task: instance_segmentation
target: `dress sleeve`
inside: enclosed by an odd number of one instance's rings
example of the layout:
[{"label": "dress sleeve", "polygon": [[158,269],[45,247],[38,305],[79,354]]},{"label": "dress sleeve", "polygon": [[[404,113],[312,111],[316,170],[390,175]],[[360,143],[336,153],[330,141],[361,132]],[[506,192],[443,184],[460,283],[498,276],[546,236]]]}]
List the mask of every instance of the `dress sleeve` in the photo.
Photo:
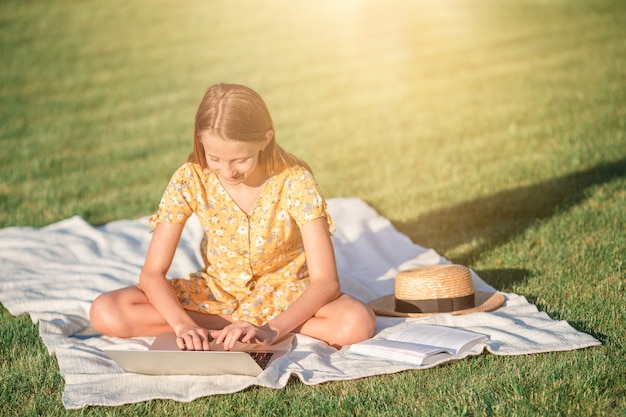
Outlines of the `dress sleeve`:
[{"label": "dress sleeve", "polygon": [[152,229],[159,223],[184,223],[196,209],[197,201],[192,197],[196,195],[197,182],[192,168],[188,162],[174,172],[168,185],[165,190],[159,205],[158,211],[149,218],[149,224]]},{"label": "dress sleeve", "polygon": [[299,227],[311,221],[321,217],[325,218],[328,224],[330,233],[335,232],[335,225],[328,211],[327,204],[312,173],[304,168],[296,169],[289,176],[287,183],[288,192],[286,204],[290,215]]}]

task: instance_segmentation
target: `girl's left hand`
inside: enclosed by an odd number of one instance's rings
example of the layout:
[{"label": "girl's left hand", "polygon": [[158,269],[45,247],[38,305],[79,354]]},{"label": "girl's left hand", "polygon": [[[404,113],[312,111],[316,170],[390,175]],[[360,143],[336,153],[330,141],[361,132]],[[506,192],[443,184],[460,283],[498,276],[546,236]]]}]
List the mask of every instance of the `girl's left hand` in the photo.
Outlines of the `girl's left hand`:
[{"label": "girl's left hand", "polygon": [[216,343],[223,344],[224,350],[229,350],[233,348],[238,340],[243,343],[254,343],[266,345],[270,345],[274,343],[278,335],[276,331],[271,329],[267,324],[260,327],[254,325],[246,321],[237,321],[225,327],[221,330],[216,330],[210,332],[212,338],[214,338]]}]

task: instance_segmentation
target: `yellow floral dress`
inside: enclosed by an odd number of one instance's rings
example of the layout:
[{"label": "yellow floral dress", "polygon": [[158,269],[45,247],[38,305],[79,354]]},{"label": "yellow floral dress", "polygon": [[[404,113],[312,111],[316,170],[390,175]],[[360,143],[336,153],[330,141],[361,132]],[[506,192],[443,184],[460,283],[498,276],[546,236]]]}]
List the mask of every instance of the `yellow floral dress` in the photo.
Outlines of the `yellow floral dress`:
[{"label": "yellow floral dress", "polygon": [[301,166],[290,167],[271,177],[266,181],[254,208],[247,214],[238,207],[225,190],[214,173],[188,161],[174,173],[164,193],[157,212],[149,219],[152,227],[159,223],[183,223],[195,212],[205,232],[201,247],[205,268],[182,278],[174,278],[169,281],[184,309],[211,314],[231,314],[234,320],[245,320],[260,326],[282,312],[308,287],[309,279],[299,226],[321,217],[325,218],[330,228],[334,226],[318,186],[312,174]]}]

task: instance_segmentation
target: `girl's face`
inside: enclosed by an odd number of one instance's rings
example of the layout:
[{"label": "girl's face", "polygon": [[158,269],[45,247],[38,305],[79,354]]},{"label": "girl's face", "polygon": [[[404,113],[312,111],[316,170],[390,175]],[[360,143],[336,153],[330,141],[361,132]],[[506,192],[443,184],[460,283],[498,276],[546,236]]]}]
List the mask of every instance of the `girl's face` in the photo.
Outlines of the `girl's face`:
[{"label": "girl's face", "polygon": [[257,186],[262,184],[266,180],[266,175],[263,169],[258,164],[259,154],[265,147],[269,141],[259,142],[248,142],[224,139],[219,136],[206,132],[200,134],[200,141],[203,145],[206,159],[209,168],[215,173],[222,184],[232,186],[243,184],[250,186]]}]

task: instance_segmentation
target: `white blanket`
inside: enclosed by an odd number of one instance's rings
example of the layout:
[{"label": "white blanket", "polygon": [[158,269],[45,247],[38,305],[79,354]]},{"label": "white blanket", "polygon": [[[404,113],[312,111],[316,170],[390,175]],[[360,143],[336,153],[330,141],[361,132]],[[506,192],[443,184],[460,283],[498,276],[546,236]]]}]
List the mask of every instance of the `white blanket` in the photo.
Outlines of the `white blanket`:
[{"label": "white blanket", "polygon": [[[306,384],[359,378],[416,368],[409,365],[361,357],[349,353],[344,349],[338,351],[317,340],[298,334],[291,352],[273,364],[257,378],[242,376],[201,377],[179,376],[147,376],[125,373],[101,350],[112,344],[146,350],[152,338],[114,339],[95,334],[89,327],[88,314],[91,301],[100,293],[136,283],[150,238],[146,219],[116,221],[101,227],[93,227],[77,216],[42,228],[14,227],[0,230],[0,300],[13,316],[27,312],[39,326],[42,339],[52,355],[57,355],[60,371],[66,382],[62,403],[67,408],[80,408],[87,405],[118,405],[160,398],[189,402],[203,396],[236,392],[252,385],[282,389],[293,374]],[[449,262],[434,251],[416,245],[360,199],[342,198],[329,200],[329,207],[338,228],[333,238],[343,291],[367,302],[377,297],[393,292],[393,280],[398,269]],[[414,320],[427,323],[461,327],[489,335],[486,349],[496,355],[516,355],[583,348],[601,344],[596,339],[571,327],[567,322],[552,320],[523,297],[506,293],[506,305],[494,312],[455,316],[444,314]],[[196,220],[188,222],[170,272],[171,276],[183,276],[201,266],[198,244],[202,231]],[[407,320],[379,317],[377,321],[377,337],[381,337]],[[474,283],[477,290],[493,289],[474,273]],[[469,353],[481,354],[482,347]]]}]

